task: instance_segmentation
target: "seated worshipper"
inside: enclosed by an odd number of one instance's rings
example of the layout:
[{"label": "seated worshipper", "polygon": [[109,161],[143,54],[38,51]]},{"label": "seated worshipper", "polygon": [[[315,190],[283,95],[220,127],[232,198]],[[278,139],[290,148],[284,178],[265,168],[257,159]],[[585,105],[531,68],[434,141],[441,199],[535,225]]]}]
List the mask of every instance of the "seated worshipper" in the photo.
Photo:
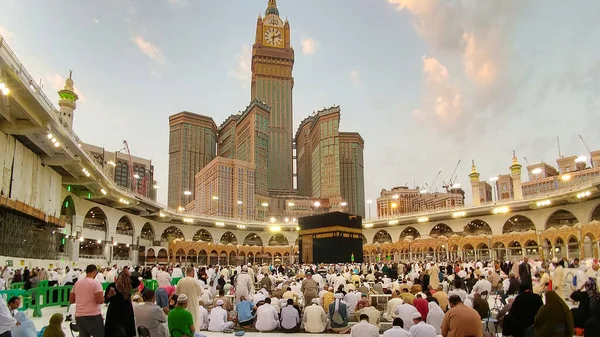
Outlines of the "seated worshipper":
[{"label": "seated worshipper", "polygon": [[473,307],[479,314],[482,320],[489,317],[489,314],[490,310],[488,301],[483,298],[482,297],[479,293],[474,293],[473,306]]},{"label": "seated worshipper", "polygon": [[542,269],[539,274],[539,279],[537,283],[533,287],[533,292],[539,295],[540,295],[548,289],[548,287],[550,280],[549,273]]},{"label": "seated worshipper", "polygon": [[[25,312],[15,311],[14,317],[17,321],[17,325],[12,328],[8,336],[17,337],[37,337],[38,335],[34,322],[27,318]],[[51,317],[50,322],[50,326],[57,323],[59,327],[63,320],[62,314],[56,313]],[[52,333],[52,332],[48,332],[49,336],[54,336],[63,337],[64,334],[57,335]],[[62,333],[62,329],[60,332]]]},{"label": "seated worshipper", "polygon": [[410,332],[409,332],[403,328],[403,320],[400,318],[394,318],[392,328],[391,328],[387,330],[383,333],[383,337],[413,337]]},{"label": "seated worshipper", "polygon": [[426,318],[426,322],[431,325],[435,328],[437,334],[441,334],[441,327],[444,317],[444,313],[440,307],[436,302],[428,302],[428,314]]},{"label": "seated worshipper", "polygon": [[505,316],[504,321],[503,334],[508,336],[512,335],[514,337],[523,337],[526,328],[533,325],[535,316],[539,310],[543,305],[542,299],[539,295],[532,293],[532,287],[530,283],[521,283],[519,294],[515,299],[508,314]]},{"label": "seated worshipper", "polygon": [[266,298],[266,297],[262,292],[258,291],[257,291],[252,298],[252,301],[255,306],[258,302],[264,301]]},{"label": "seated worshipper", "polygon": [[464,336],[483,337],[483,331],[481,321],[478,313],[473,309],[463,304],[460,297],[457,295],[453,295],[449,297],[449,303],[450,309],[446,312],[441,328],[442,336],[451,337],[462,337]]},{"label": "seated worshipper", "polygon": [[373,286],[373,290],[374,290],[376,294],[382,294],[384,293],[383,286],[381,280],[377,280],[374,284]]},{"label": "seated worshipper", "polygon": [[[281,315],[280,324],[282,331],[288,333],[292,333],[297,332],[300,326],[300,319],[299,310],[294,306],[294,302],[291,298],[287,300],[287,305],[281,309]],[[313,298],[312,301],[317,300],[318,302],[318,298]]]},{"label": "seated worshipper", "polygon": [[[59,313],[54,313],[51,317],[49,321],[49,325],[44,328],[44,332],[41,337],[64,337],[65,335],[62,329],[61,325],[63,321],[63,316]],[[34,325],[31,330],[31,326],[29,330],[36,333],[34,334],[16,334],[12,332],[12,337],[37,337],[38,335]],[[33,321],[29,321],[32,325],[33,325]],[[20,312],[19,314],[25,314]]]},{"label": "seated worshipper", "polygon": [[448,295],[447,293],[443,291],[443,287],[444,286],[440,285],[435,293],[432,294],[432,297],[436,299],[442,311],[446,312],[448,308]]},{"label": "seated worshipper", "polygon": [[195,331],[194,322],[192,315],[186,308],[188,304],[188,299],[185,294],[181,294],[177,296],[177,305],[169,312],[168,317],[168,328],[170,337],[182,337],[186,336],[201,337],[205,337],[205,336]]},{"label": "seated worshipper", "polygon": [[198,325],[197,330],[200,331],[208,330],[209,322],[209,313],[203,301],[199,301],[198,314]]},{"label": "seated worshipper", "polygon": [[142,295],[143,303],[134,308],[134,312],[136,327],[136,331],[138,327],[142,326],[148,329],[151,336],[162,337],[168,337],[167,332],[164,325],[167,321],[167,317],[163,310],[159,306],[154,303],[156,299],[154,290],[146,290]]},{"label": "seated worshipper", "polygon": [[487,298],[487,296],[491,293],[492,287],[491,283],[487,280],[486,280],[484,275],[483,274],[479,276],[480,279],[476,282],[472,289],[472,291],[471,296],[474,297],[474,294],[477,293],[481,295],[482,297]]},{"label": "seated worshipper", "polygon": [[264,301],[265,303],[259,307],[256,311],[256,320],[255,327],[258,331],[263,332],[267,332],[272,331],[279,328],[279,319],[277,311],[271,304],[271,299],[267,297]]},{"label": "seated worshipper", "polygon": [[369,323],[374,325],[378,327],[379,329],[380,317],[381,319],[381,314],[377,308],[370,306],[361,309],[357,311],[355,315],[357,315],[359,319],[361,315],[365,315],[369,316]]},{"label": "seated worshipper", "polygon": [[545,297],[546,301],[545,305],[541,307],[535,317],[533,327],[529,327],[528,335],[555,337],[572,336],[574,335],[574,321],[568,306],[566,304],[554,291],[547,291]]},{"label": "seated worshipper", "polygon": [[454,289],[448,292],[448,296],[457,295],[461,298],[461,302],[465,303],[464,302],[467,297],[467,292],[463,289],[464,287],[464,283],[463,281],[459,279],[455,279],[453,282]]},{"label": "seated worshipper", "polygon": [[227,312],[223,307],[223,300],[218,300],[215,307],[211,310],[210,314],[208,330],[212,332],[225,332],[233,327],[234,323],[228,320],[228,316]]},{"label": "seated worshipper", "polygon": [[415,299],[413,302],[413,304],[422,317],[427,317],[428,311],[428,303],[426,299],[424,298],[422,293],[418,293],[420,294],[417,294]]},{"label": "seated worshipper", "polygon": [[409,332],[411,333],[413,337],[437,337],[437,333],[435,328],[432,325],[425,323],[420,313],[412,313],[413,323],[414,323],[410,328]]},{"label": "seated worshipper", "polygon": [[413,322],[412,317],[413,313],[418,313],[418,310],[413,306],[409,304],[405,303],[402,304],[398,306],[397,306],[394,313],[395,317],[398,317],[402,319],[404,328],[407,330],[413,325]]},{"label": "seated worshipper", "polygon": [[508,278],[503,281],[502,286],[504,293],[501,297],[501,303],[505,305],[506,305],[506,300],[510,295],[514,295],[518,293],[520,286],[521,282],[516,278],[515,273],[511,272],[510,272]]},{"label": "seated worshipper", "polygon": [[397,306],[403,303],[403,300],[397,295],[399,295],[399,291],[393,291],[392,294],[391,299],[388,301],[386,311],[384,314],[384,318],[388,320],[388,321],[392,321],[394,317],[394,311]]},{"label": "seated worshipper", "polygon": [[356,302],[355,311],[356,312],[365,307],[370,306],[370,303],[367,297],[367,294],[362,292],[361,297],[357,303]]},{"label": "seated worshipper", "polygon": [[218,293],[218,296],[214,298],[213,302],[213,306],[217,304],[215,303],[219,300],[222,300],[223,302],[223,306],[222,306],[226,311],[230,311],[233,310],[233,305],[230,299],[231,298],[226,297],[225,295],[225,291],[222,289],[220,289]]},{"label": "seated worshipper", "polygon": [[335,300],[329,307],[328,314],[330,322],[331,330],[332,330],[341,334],[347,333],[349,331],[348,324],[348,319],[349,315],[348,313],[347,304],[343,300],[343,294],[339,293],[335,293]]},{"label": "seated worshipper", "polygon": [[351,330],[351,337],[379,337],[379,328],[375,325],[369,323],[369,316],[365,314],[359,316],[360,319],[359,323],[353,326]]},{"label": "seated worshipper", "polygon": [[329,287],[328,292],[323,295],[322,302],[322,306],[326,313],[328,311],[329,307],[330,304],[334,302],[335,298],[333,291],[333,287]]},{"label": "seated worshipper", "polygon": [[412,304],[414,300],[415,296],[411,293],[410,293],[408,288],[402,288],[402,292],[400,296],[404,303],[408,304]]},{"label": "seated worshipper", "polygon": [[571,310],[574,321],[575,328],[583,328],[586,321],[590,318],[592,313],[600,303],[600,294],[598,293],[596,281],[592,278],[589,278],[584,284],[584,288],[573,292],[570,297],[573,300],[579,303],[578,307]]},{"label": "seated worshipper", "polygon": [[291,287],[287,287],[287,290],[283,293],[282,298],[283,300],[291,299],[295,302],[293,303],[298,303],[298,295],[294,292],[292,291]]},{"label": "seated worshipper", "polygon": [[243,328],[251,328],[253,323],[254,318],[252,313],[254,306],[252,302],[248,300],[243,296],[240,296],[240,302],[236,305],[236,309],[238,324]]},{"label": "seated worshipper", "polygon": [[318,301],[316,298],[312,300],[312,305],[305,307],[303,316],[304,330],[309,333],[321,333],[325,331],[327,327],[328,320],[327,319],[327,315],[325,311],[322,307],[318,305]]},{"label": "seated worshipper", "polygon": [[349,315],[353,315],[355,311],[356,305],[361,295],[358,291],[349,291],[344,297],[344,301],[346,302],[348,306],[347,305]]}]

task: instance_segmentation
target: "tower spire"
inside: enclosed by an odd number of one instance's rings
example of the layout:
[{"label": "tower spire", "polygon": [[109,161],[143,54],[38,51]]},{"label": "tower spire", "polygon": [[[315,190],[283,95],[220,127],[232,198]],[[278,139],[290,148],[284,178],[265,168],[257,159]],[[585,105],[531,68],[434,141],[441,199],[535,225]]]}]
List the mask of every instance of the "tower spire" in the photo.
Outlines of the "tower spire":
[{"label": "tower spire", "polygon": [[76,108],[76,102],[79,98],[75,91],[74,86],[74,82],[72,78],[72,70],[70,70],[68,79],[66,79],[64,88],[58,92],[60,99],[58,103],[60,108],[59,115],[60,120],[63,126],[70,129],[72,128],[74,112]]},{"label": "tower spire", "polygon": [[278,16],[279,16],[279,12],[277,6],[276,0],[269,0],[268,3],[267,9],[265,11],[265,16],[272,14]]}]

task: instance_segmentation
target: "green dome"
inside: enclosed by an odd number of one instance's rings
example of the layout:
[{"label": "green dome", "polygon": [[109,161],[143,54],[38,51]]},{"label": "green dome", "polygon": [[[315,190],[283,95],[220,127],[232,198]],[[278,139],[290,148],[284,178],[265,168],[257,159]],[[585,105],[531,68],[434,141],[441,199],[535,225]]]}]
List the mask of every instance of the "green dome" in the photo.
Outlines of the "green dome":
[{"label": "green dome", "polygon": [[265,11],[265,16],[266,16],[271,14],[279,16],[279,12],[277,8],[278,7],[273,7],[269,6]]}]

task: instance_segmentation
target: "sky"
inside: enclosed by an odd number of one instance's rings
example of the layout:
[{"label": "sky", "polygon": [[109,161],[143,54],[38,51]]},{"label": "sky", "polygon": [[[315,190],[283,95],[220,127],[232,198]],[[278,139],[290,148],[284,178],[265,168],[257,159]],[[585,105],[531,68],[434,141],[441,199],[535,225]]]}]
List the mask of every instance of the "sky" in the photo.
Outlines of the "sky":
[{"label": "sky", "polygon": [[[599,1],[588,0],[574,2],[518,0],[278,0],[280,16],[289,20],[295,57],[293,106],[295,126],[314,111],[335,105],[341,105],[341,131],[357,131],[364,138],[365,198],[375,200],[383,188],[431,185],[438,171],[443,171],[431,190],[442,190],[442,181],[450,179],[458,159],[457,182],[468,189],[471,159],[475,161],[482,179],[509,172],[513,150],[525,167],[524,157],[532,164],[543,161],[555,165],[558,155],[557,136],[563,155],[587,155],[578,135],[582,135],[590,150],[600,149],[600,43]],[[56,91],[62,88],[71,68],[79,98],[73,127],[83,141],[117,151],[127,139],[133,155],[152,159],[160,188],[157,200],[166,204],[168,168],[168,116],[184,110],[211,116],[218,125],[230,115],[244,109],[250,101],[250,68],[257,16],[264,13],[268,0],[114,0],[92,1],[70,0],[0,0],[0,33],[35,79],[40,79],[49,98],[58,102]]]}]

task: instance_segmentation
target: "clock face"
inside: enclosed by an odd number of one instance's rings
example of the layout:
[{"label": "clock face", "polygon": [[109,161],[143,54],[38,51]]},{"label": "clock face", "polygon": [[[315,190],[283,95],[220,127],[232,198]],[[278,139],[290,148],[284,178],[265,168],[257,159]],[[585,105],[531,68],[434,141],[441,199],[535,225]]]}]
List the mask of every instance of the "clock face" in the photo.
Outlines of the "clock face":
[{"label": "clock face", "polygon": [[268,27],[264,32],[264,40],[266,43],[268,45],[280,47],[283,45],[283,35],[281,30],[277,29],[278,28]]}]

